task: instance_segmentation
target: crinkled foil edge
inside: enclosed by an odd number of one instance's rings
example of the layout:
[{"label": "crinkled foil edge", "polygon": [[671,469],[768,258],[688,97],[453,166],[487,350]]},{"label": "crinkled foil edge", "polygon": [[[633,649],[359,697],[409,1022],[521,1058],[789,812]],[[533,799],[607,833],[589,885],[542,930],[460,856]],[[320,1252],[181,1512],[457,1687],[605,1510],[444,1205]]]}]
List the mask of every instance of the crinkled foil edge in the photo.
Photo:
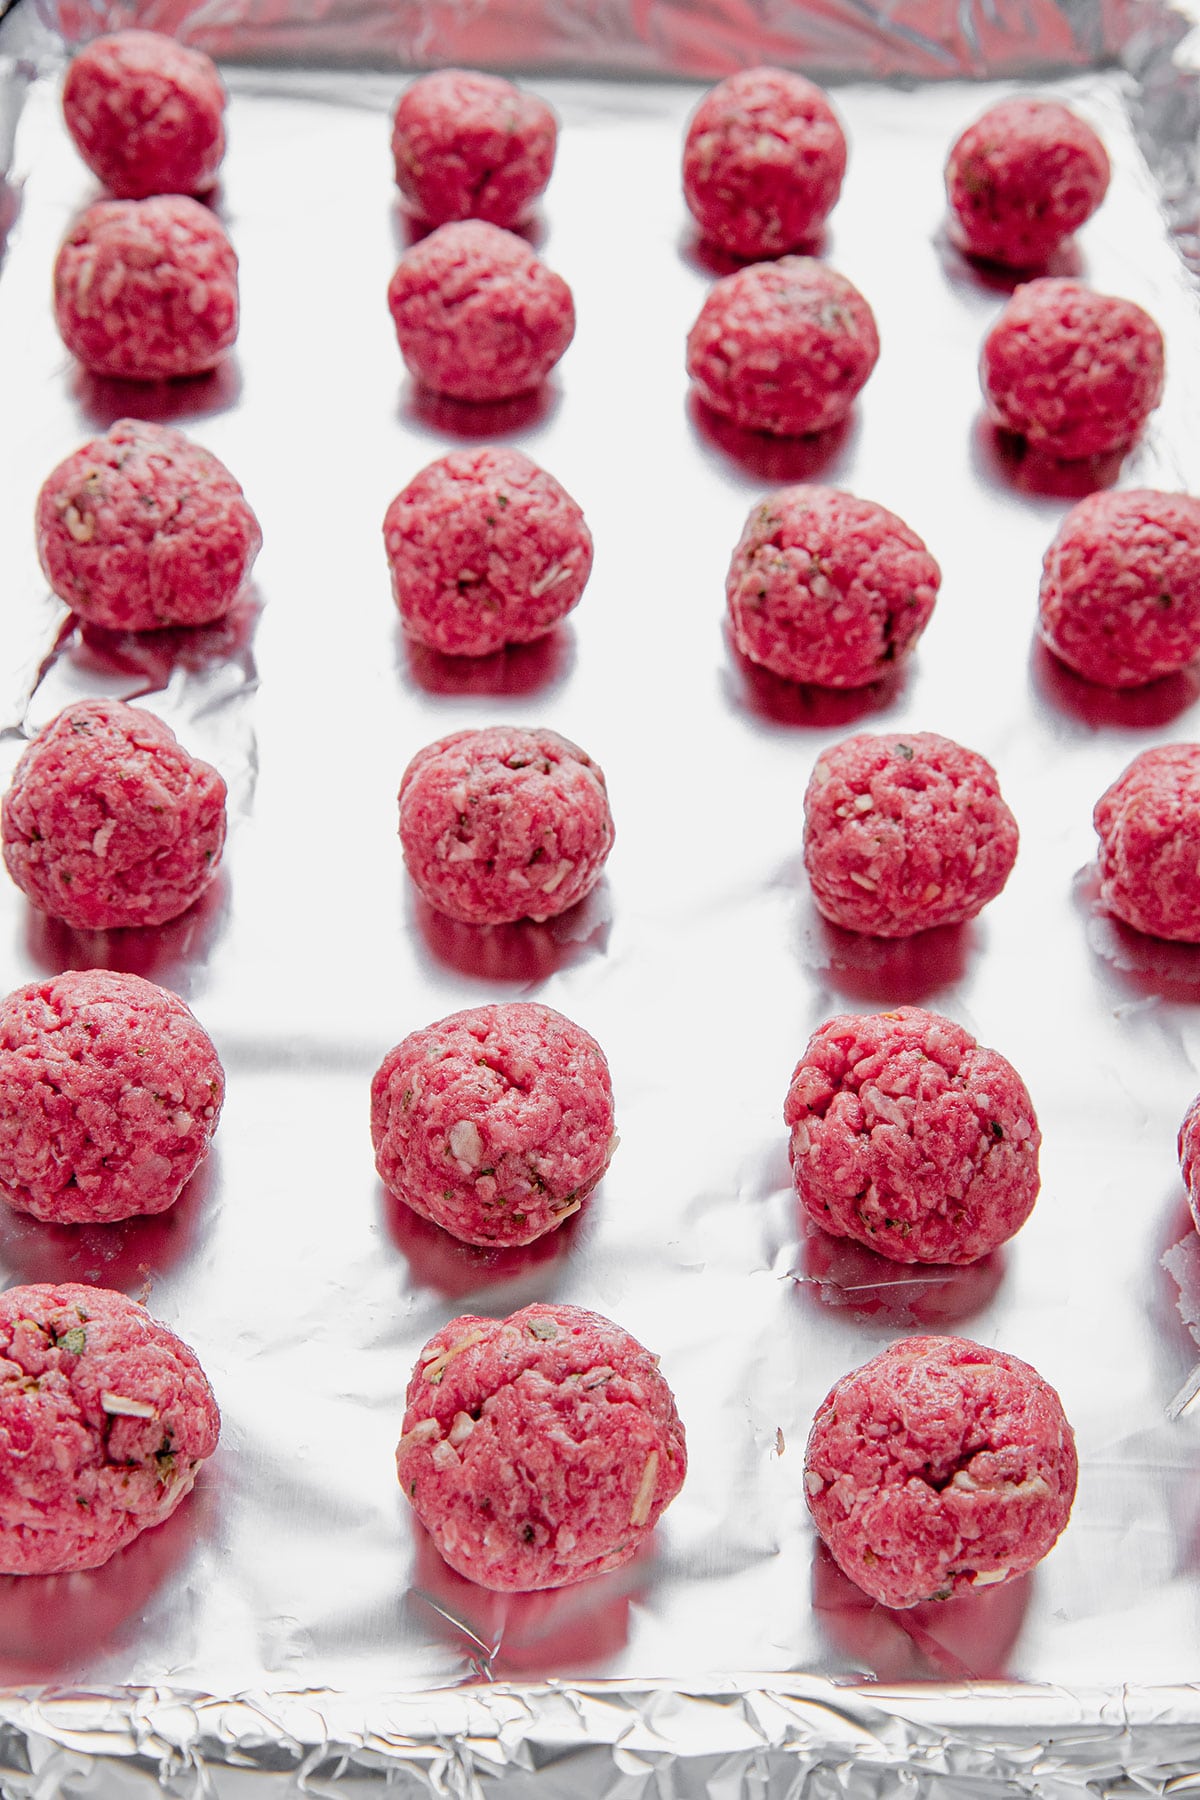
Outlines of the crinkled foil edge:
[{"label": "crinkled foil edge", "polygon": [[1192,1791],[1200,1768],[1200,1686],[1073,1693],[1051,1687],[937,1686],[871,1690],[793,1676],[766,1687],[759,1678],[681,1689],[665,1683],[596,1683],[450,1690],[362,1701],[336,1693],[246,1694],[230,1701],[160,1689],[11,1694],[0,1698],[0,1785],[8,1800],[139,1796],[152,1785],[172,1797],[242,1793],[249,1775],[288,1793],[387,1787],[405,1794],[475,1800],[499,1779],[518,1797],[527,1789],[594,1796],[665,1795],[843,1796],[1017,1794],[1045,1797]]}]

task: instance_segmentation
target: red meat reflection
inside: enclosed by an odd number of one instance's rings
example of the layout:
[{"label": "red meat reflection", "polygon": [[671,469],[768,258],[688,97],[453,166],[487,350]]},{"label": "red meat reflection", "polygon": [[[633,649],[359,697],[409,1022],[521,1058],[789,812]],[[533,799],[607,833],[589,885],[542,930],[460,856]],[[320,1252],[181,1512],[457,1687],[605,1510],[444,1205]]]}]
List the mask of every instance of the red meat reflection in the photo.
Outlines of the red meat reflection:
[{"label": "red meat reflection", "polygon": [[414,1284],[431,1288],[450,1299],[458,1300],[491,1287],[517,1282],[534,1271],[547,1269],[569,1253],[587,1213],[603,1191],[599,1187],[578,1212],[566,1219],[562,1225],[524,1246],[480,1246],[464,1243],[414,1211],[380,1184],[377,1190],[388,1234],[407,1262]]},{"label": "red meat reflection", "polygon": [[884,678],[859,688],[833,689],[791,681],[751,661],[734,646],[727,624],[724,631],[731,670],[726,684],[734,705],[755,717],[772,724],[818,730],[842,728],[889,709],[903,696],[908,665],[890,671]]},{"label": "red meat reflection", "polygon": [[480,1680],[558,1678],[587,1673],[621,1653],[628,1641],[630,1605],[641,1600],[654,1553],[647,1549],[626,1568],[564,1588],[521,1594],[494,1593],[465,1579],[442,1561],[426,1531],[413,1517],[417,1549],[413,1596],[436,1616],[438,1633],[459,1650]]},{"label": "red meat reflection", "polygon": [[1183,670],[1134,688],[1112,689],[1087,680],[1059,660],[1039,639],[1035,639],[1030,653],[1031,681],[1039,697],[1061,712],[1067,713],[1092,729],[1111,727],[1140,731],[1166,727],[1200,698],[1200,664],[1193,664]]},{"label": "red meat reflection", "polygon": [[72,382],[73,395],[87,423],[104,432],[119,419],[133,417],[152,423],[168,425],[216,415],[233,409],[241,397],[242,380],[236,355],[230,354],[211,372],[181,379],[140,382],[95,374],[79,366]]},{"label": "red meat reflection", "polygon": [[1111,978],[1136,993],[1188,1004],[1200,1002],[1200,945],[1151,937],[1138,931],[1109,913],[1100,900],[1098,871],[1093,864],[1076,876],[1073,894],[1075,904],[1085,922],[1089,948]]},{"label": "red meat reflection", "polygon": [[49,1576],[0,1576],[0,1683],[18,1685],[83,1670],[144,1610],[151,1597],[185,1561],[198,1540],[210,1533],[216,1503],[206,1471],[202,1471],[194,1490],[162,1525],[146,1530],[97,1570]]},{"label": "red meat reflection", "polygon": [[972,461],[988,483],[1049,499],[1079,500],[1100,489],[1112,487],[1119,479],[1125,450],[1080,459],[1062,460],[1035,448],[1025,438],[995,426],[982,412],[976,420],[972,438]]},{"label": "red meat reflection", "polygon": [[142,696],[163,691],[177,668],[192,674],[200,674],[215,664],[225,664],[238,657],[244,660],[244,673],[248,684],[256,678],[250,647],[262,608],[256,589],[245,589],[226,616],[208,625],[139,632],[110,630],[74,617],[75,641],[66,645],[72,662],[84,673],[133,678],[136,685],[122,696],[132,704]]},{"label": "red meat reflection", "polygon": [[1004,1679],[1033,1593],[1034,1575],[1029,1573],[1003,1585],[903,1610],[889,1610],[858,1589],[843,1573],[818,1538],[814,1555],[812,1592],[814,1614],[831,1644],[863,1673],[885,1682],[928,1679],[951,1680]]},{"label": "red meat reflection", "polygon": [[837,1238],[820,1230],[797,1203],[799,1250],[797,1278],[813,1300],[826,1307],[850,1309],[855,1316],[898,1329],[951,1327],[960,1324],[989,1305],[1004,1277],[1005,1259],[1001,1248],[969,1265],[895,1263],[851,1239]]},{"label": "red meat reflection", "polygon": [[128,928],[91,932],[79,931],[28,906],[26,937],[28,953],[37,967],[53,975],[68,969],[103,968],[137,975],[186,995],[188,966],[205,963],[224,929],[230,908],[229,875],[223,870],[197,902],[178,918],[158,927]]},{"label": "red meat reflection", "polygon": [[795,437],[777,436],[743,429],[715,412],[692,390],[688,395],[687,410],[693,432],[704,448],[715,449],[734,461],[742,471],[752,476],[757,484],[778,485],[831,479],[837,465],[844,462],[853,442],[856,426],[856,412],[824,432]]},{"label": "red meat reflection", "polygon": [[974,921],[938,927],[903,938],[887,939],[851,932],[830,923],[810,907],[805,923],[806,958],[838,994],[876,1006],[919,1003],[957,984],[963,978],[969,957],[978,944],[978,929]]},{"label": "red meat reflection", "polygon": [[403,673],[427,693],[443,696],[477,695],[503,697],[520,697],[558,686],[570,673],[574,663],[574,634],[568,626],[559,626],[534,643],[510,645],[492,654],[479,657],[447,656],[412,639],[401,627],[397,629],[397,663]]},{"label": "red meat reflection", "polygon": [[557,411],[561,397],[559,388],[549,378],[530,392],[502,400],[474,402],[436,393],[409,379],[402,390],[398,416],[403,424],[422,426],[437,434],[465,440],[492,442],[534,429],[547,423]]},{"label": "red meat reflection", "polygon": [[80,1282],[125,1291],[140,1300],[156,1274],[166,1273],[194,1248],[207,1213],[215,1181],[215,1151],[211,1151],[174,1204],[163,1213],[104,1224],[58,1224],[43,1222],[0,1203],[0,1266],[22,1283]]},{"label": "red meat reflection", "polygon": [[541,923],[525,920],[510,924],[483,926],[453,920],[436,911],[423,897],[414,896],[412,917],[428,952],[439,962],[473,978],[535,985],[591,954],[605,953],[611,921],[611,898],[606,880],[602,880],[592,892],[562,915]]}]

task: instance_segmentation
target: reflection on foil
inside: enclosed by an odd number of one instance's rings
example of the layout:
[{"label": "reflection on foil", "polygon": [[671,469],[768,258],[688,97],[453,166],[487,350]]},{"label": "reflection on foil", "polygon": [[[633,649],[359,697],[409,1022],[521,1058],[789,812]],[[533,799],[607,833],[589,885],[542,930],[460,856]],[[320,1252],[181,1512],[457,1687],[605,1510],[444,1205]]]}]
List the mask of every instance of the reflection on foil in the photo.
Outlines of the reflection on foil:
[{"label": "reflection on foil", "polygon": [[423,897],[413,894],[412,919],[428,952],[438,962],[465,975],[491,981],[529,985],[542,983],[589,955],[603,955],[612,918],[610,889],[604,878],[589,894],[566,912],[543,922],[524,920],[498,925],[477,925],[452,919],[434,909]]},{"label": "reflection on foil", "polygon": [[996,1294],[1005,1272],[1005,1252],[999,1248],[969,1265],[899,1264],[850,1239],[836,1238],[822,1231],[798,1207],[799,1261],[795,1277],[826,1306],[851,1308],[856,1315],[900,1332],[943,1329],[953,1332],[986,1307]]},{"label": "reflection on foil", "polygon": [[43,1221],[4,1205],[0,1207],[0,1259],[20,1283],[85,1283],[122,1290],[139,1299],[151,1287],[154,1274],[165,1274],[197,1250],[199,1239],[212,1222],[215,1163],[219,1151],[211,1151],[172,1207],[162,1213],[105,1224],[56,1224]]},{"label": "reflection on foil", "polygon": [[196,903],[180,916],[160,927],[80,931],[25,904],[25,949],[37,977],[57,974],[69,969],[103,968],[140,976],[187,996],[191,970],[208,962],[227,923],[230,909],[231,891],[228,870],[224,868]]},{"label": "reflection on foil", "polygon": [[448,698],[473,695],[512,697],[547,692],[570,676],[574,657],[574,638],[569,624],[559,626],[533,643],[512,645],[484,657],[449,656],[415,641],[398,626],[396,633],[396,666],[426,693]]},{"label": "reflection on foil", "polygon": [[1008,1672],[1010,1654],[1015,1646],[1029,1602],[1036,1570],[996,1588],[966,1593],[943,1602],[927,1602],[902,1611],[888,1609],[865,1594],[844,1575],[820,1541],[813,1552],[812,1603],[819,1622],[833,1647],[867,1677],[890,1683],[923,1680],[1001,1680]]},{"label": "reflection on foil", "polygon": [[20,1683],[33,1679],[52,1682],[62,1670],[76,1667],[82,1657],[94,1657],[122,1634],[129,1635],[152,1596],[192,1556],[197,1541],[211,1532],[214,1499],[204,1476],[164,1523],[143,1532],[99,1569],[48,1576],[0,1576],[0,1681]]},{"label": "reflection on foil", "polygon": [[381,1185],[378,1196],[389,1236],[406,1261],[414,1285],[429,1288],[455,1302],[486,1291],[488,1306],[497,1311],[502,1305],[496,1289],[506,1289],[502,1310],[505,1314],[519,1309],[524,1302],[506,1293],[512,1285],[519,1293],[531,1276],[530,1299],[538,1296],[538,1275],[546,1265],[568,1255],[580,1230],[584,1228],[592,1206],[603,1206],[603,1185],[599,1186],[581,1208],[556,1229],[523,1246],[480,1246],[461,1242],[433,1222],[422,1217]]},{"label": "reflection on foil", "polygon": [[1137,687],[1116,690],[1093,683],[1064,664],[1038,639],[1031,646],[1030,669],[1034,685],[1045,702],[1093,729],[1112,727],[1133,731],[1158,731],[1170,725],[1200,699],[1200,664],[1193,664],[1182,670]]}]

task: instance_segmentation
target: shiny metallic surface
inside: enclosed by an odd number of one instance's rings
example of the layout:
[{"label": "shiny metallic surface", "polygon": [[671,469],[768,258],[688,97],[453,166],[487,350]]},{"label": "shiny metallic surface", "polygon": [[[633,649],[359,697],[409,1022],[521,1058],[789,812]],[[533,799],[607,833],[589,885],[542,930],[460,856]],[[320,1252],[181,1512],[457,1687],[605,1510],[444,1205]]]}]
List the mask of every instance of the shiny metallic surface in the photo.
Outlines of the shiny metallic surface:
[{"label": "shiny metallic surface", "polygon": [[[1200,1658],[1200,1255],[1175,1165],[1174,1132],[1200,1081],[1200,950],[1139,940],[1096,908],[1091,805],[1139,748],[1200,735],[1195,673],[1115,697],[1073,679],[1032,644],[1040,557],[1071,501],[1097,483],[1200,488],[1200,333],[1195,290],[1164,220],[1160,171],[1185,159],[1163,121],[1188,115],[1190,81],[1106,70],[1053,83],[1101,131],[1115,163],[1113,190],[1063,266],[1148,307],[1168,337],[1167,397],[1137,449],[1104,469],[1039,466],[984,425],[974,367],[1009,285],[966,265],[942,237],[941,168],[949,141],[1006,85],[840,86],[852,160],[823,252],[875,306],[883,355],[846,428],[822,443],[746,437],[689,401],[682,344],[717,268],[694,241],[679,192],[679,145],[698,85],[544,79],[564,130],[536,241],[575,290],[579,335],[541,396],[482,410],[418,395],[401,368],[383,293],[406,234],[389,173],[390,75],[231,70],[230,150],[218,203],[242,260],[243,326],[234,358],[211,380],[146,390],[83,376],[57,342],[47,300],[56,240],[92,190],[58,122],[53,79],[33,83],[16,140],[21,203],[0,281],[6,377],[0,515],[7,570],[0,622],[0,784],[29,734],[74,696],[113,692],[153,707],[230,782],[232,829],[218,891],[193,914],[158,931],[85,939],[43,920],[0,882],[0,979],[6,988],[69,965],[130,967],[181,991],[216,1039],[229,1097],[212,1159],[171,1215],[99,1231],[0,1218],[3,1280],[97,1279],[140,1296],[198,1349],[224,1409],[222,1449],[177,1518],[95,1574],[0,1585],[0,1789],[15,1796],[217,1790],[393,1780],[415,1793],[474,1794],[495,1778],[540,1794],[666,1792],[958,1795],[1009,1782],[1031,1792],[1126,1791],[1195,1773]],[[689,1432],[690,1476],[643,1562],[587,1587],[524,1597],[491,1596],[450,1574],[415,1531],[392,1470],[405,1386],[420,1345],[455,1312],[505,1313],[536,1298],[578,1302],[613,1316],[659,1353]],[[815,1544],[803,1498],[802,1449],[813,1411],[836,1377],[911,1329],[960,1331],[1025,1357],[1059,1388],[1080,1440],[1081,1490],[1067,1534],[1031,1578],[951,1606],[887,1615],[848,1585]],[[791,1201],[781,1103],[809,1032],[829,1014],[908,1001],[943,1009],[1011,1059],[1030,1087],[1044,1131],[1042,1198],[1018,1240],[973,1270],[919,1272],[807,1235]],[[377,1185],[366,1122],[370,1074],[403,1033],[479,1000],[536,996],[580,1021],[610,1055],[621,1143],[604,1184],[578,1218],[524,1254],[465,1250],[406,1215]],[[230,464],[263,522],[254,592],[227,626],[159,642],[73,633],[37,570],[31,510],[44,474],[85,437],[128,412],[178,423]],[[813,912],[800,860],[803,789],[816,754],[847,731],[888,726],[944,731],[992,759],[1023,836],[1010,885],[974,926],[889,945],[831,932]],[[607,772],[618,839],[602,886],[562,921],[477,931],[432,916],[405,880],[396,833],[396,787],[413,751],[454,728],[505,721],[544,723],[579,741]],[[885,688],[821,697],[737,663],[723,634],[723,575],[748,508],[770,485],[807,478],[839,484],[900,512],[942,562],[943,593],[911,669]],[[596,540],[596,569],[577,613],[545,644],[459,667],[406,644],[389,595],[380,524],[389,499],[427,461],[460,443],[519,443],[580,500]]]}]

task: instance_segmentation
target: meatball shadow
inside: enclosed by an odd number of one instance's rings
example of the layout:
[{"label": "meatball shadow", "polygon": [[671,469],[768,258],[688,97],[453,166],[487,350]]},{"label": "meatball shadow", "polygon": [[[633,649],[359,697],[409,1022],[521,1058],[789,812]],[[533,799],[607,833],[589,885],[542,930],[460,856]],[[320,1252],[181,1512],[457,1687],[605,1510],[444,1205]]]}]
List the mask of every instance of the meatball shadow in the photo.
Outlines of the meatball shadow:
[{"label": "meatball shadow", "polygon": [[1039,638],[1034,639],[1030,657],[1031,682],[1037,696],[1056,710],[1067,714],[1094,730],[1111,727],[1136,731],[1164,728],[1191,707],[1200,696],[1200,661],[1178,672],[1135,687],[1115,689],[1092,682],[1059,660]]},{"label": "meatball shadow", "polygon": [[213,370],[200,375],[176,379],[140,382],[95,374],[79,365],[71,384],[71,393],[86,423],[98,431],[106,431],[120,419],[132,417],[146,422],[167,425],[218,415],[232,409],[241,397],[242,381],[237,357],[230,353]]},{"label": "meatball shadow", "polygon": [[[397,198],[392,205],[392,226],[397,255],[401,256],[441,227],[411,212],[403,198]],[[536,252],[540,254],[546,239],[545,223],[540,213],[536,210],[517,225],[505,228],[524,241]]]},{"label": "meatball shadow", "polygon": [[612,920],[611,894],[606,879],[602,882],[567,912],[540,923],[528,919],[501,925],[476,925],[454,920],[436,911],[423,897],[413,896],[414,924],[427,951],[437,962],[471,978],[519,984],[530,989],[587,957],[605,954]]},{"label": "meatball shadow", "polygon": [[1191,1371],[1182,1389],[1168,1406],[1168,1415],[1174,1417],[1191,1408],[1200,1393],[1200,1287],[1200,1241],[1186,1193],[1181,1183],[1172,1187],[1165,1215],[1163,1231],[1157,1246],[1157,1275],[1164,1304],[1162,1310],[1171,1326],[1175,1342],[1187,1358]]},{"label": "meatball shadow", "polygon": [[1101,489],[1114,487],[1120,476],[1125,450],[1073,460],[1058,459],[1034,447],[1025,438],[995,425],[983,412],[977,418],[972,434],[971,460],[975,469],[989,485],[1016,490],[1037,499],[1078,501]]},{"label": "meatball shadow", "polygon": [[885,1683],[926,1680],[997,1680],[1006,1677],[1035,1587],[1033,1571],[1004,1584],[901,1610],[888,1609],[863,1592],[841,1570],[818,1538],[813,1561],[812,1600],[814,1615],[826,1639],[862,1673]]},{"label": "meatball shadow", "polygon": [[901,938],[881,938],[853,932],[826,921],[811,903],[804,911],[801,935],[801,957],[806,966],[822,976],[836,992],[848,998],[876,1005],[917,1004],[961,981],[978,942],[975,921],[939,926]]},{"label": "meatball shadow", "polygon": [[714,241],[704,237],[696,225],[692,224],[683,230],[678,240],[679,254],[685,265],[709,279],[720,279],[754,263],[778,260],[787,254],[830,260],[833,253],[830,231],[824,227],[818,230],[810,240],[775,252],[743,256],[730,251]]},{"label": "meatball shadow", "polygon": [[1072,893],[1075,905],[1083,920],[1089,948],[1106,973],[1124,988],[1141,996],[1191,1004],[1200,1003],[1200,945],[1152,937],[1140,932],[1111,914],[1101,901],[1098,869],[1093,863],[1076,875]]},{"label": "meatball shadow", "polygon": [[85,1678],[88,1664],[138,1618],[152,1597],[185,1563],[198,1540],[212,1533],[216,1503],[202,1472],[198,1484],[164,1523],[146,1530],[98,1569],[55,1575],[0,1575],[0,1681],[12,1686],[41,1681],[54,1676]]},{"label": "meatball shadow", "polygon": [[114,1289],[139,1297],[155,1275],[166,1273],[194,1249],[206,1221],[216,1176],[215,1149],[210,1151],[173,1206],[158,1214],[134,1217],[108,1224],[58,1224],[45,1222],[0,1204],[0,1268],[22,1283],[77,1282]]},{"label": "meatball shadow", "polygon": [[826,431],[802,436],[778,436],[744,429],[719,415],[692,389],[688,394],[687,411],[693,433],[705,450],[716,450],[734,463],[756,486],[811,482],[831,476],[839,464],[844,464],[853,445],[857,427],[856,411]]},{"label": "meatball shadow", "polygon": [[944,275],[952,288],[1011,296],[1019,286],[1037,278],[1080,279],[1084,271],[1084,260],[1076,240],[1072,238],[1064,241],[1047,261],[1019,270],[973,255],[958,247],[951,236],[947,223],[943,222],[933,240]]},{"label": "meatball shadow", "polygon": [[191,968],[205,964],[223,933],[230,910],[230,882],[223,869],[201,897],[181,916],[158,927],[136,927],[81,932],[28,906],[26,946],[35,965],[50,975],[68,970],[101,968],[138,975],[187,996]]},{"label": "meatball shadow", "polygon": [[730,707],[765,723],[784,727],[820,730],[847,726],[890,709],[902,698],[907,679],[907,662],[889,671],[883,678],[861,687],[836,689],[791,681],[752,661],[735,646],[727,621],[723,630],[729,659],[722,673],[722,685]]},{"label": "meatball shadow", "polygon": [[433,392],[410,378],[402,386],[399,413],[401,424],[422,427],[433,433],[466,441],[491,442],[526,433],[547,424],[557,412],[561,399],[560,390],[551,379],[544,380],[536,389],[503,400],[471,401]]},{"label": "meatball shadow", "polygon": [[379,1183],[376,1191],[388,1236],[407,1262],[412,1281],[455,1301],[486,1290],[523,1282],[537,1272],[550,1270],[568,1255],[601,1189],[597,1188],[584,1204],[561,1225],[524,1246],[480,1246],[461,1241],[415,1211]]},{"label": "meatball shadow", "polygon": [[939,1329],[958,1325],[984,1309],[996,1295],[1005,1274],[1005,1256],[999,1248],[969,1265],[896,1263],[854,1240],[835,1237],[821,1230],[797,1204],[798,1266],[792,1274],[808,1300],[825,1308],[849,1311],[858,1322],[868,1320],[897,1329]]},{"label": "meatball shadow", "polygon": [[443,1562],[427,1532],[414,1517],[413,1528],[417,1543],[412,1595],[421,1607],[435,1614],[437,1634],[460,1652],[477,1680],[493,1681],[511,1675],[536,1678],[585,1673],[618,1655],[628,1643],[630,1606],[640,1599],[653,1553],[648,1549],[620,1570],[559,1589],[519,1593],[493,1592],[467,1580]]},{"label": "meatball shadow", "polygon": [[575,635],[569,626],[560,625],[532,643],[510,644],[490,655],[475,657],[449,656],[418,642],[399,625],[396,629],[396,667],[426,693],[442,696],[474,695],[516,698],[548,690],[561,684],[572,671],[575,655]]}]

